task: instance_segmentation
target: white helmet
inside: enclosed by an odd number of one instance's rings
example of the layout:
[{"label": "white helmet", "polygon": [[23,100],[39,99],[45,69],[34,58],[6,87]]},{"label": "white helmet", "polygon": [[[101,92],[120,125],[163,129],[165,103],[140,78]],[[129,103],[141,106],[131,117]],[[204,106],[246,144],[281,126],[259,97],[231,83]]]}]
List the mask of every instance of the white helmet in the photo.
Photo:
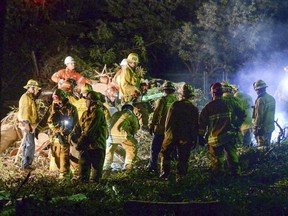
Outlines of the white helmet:
[{"label": "white helmet", "polygon": [[127,64],[127,59],[123,59],[120,64],[120,66],[126,66]]},{"label": "white helmet", "polygon": [[64,61],[64,64],[67,65],[69,63],[75,63],[74,59],[70,56],[67,56]]}]

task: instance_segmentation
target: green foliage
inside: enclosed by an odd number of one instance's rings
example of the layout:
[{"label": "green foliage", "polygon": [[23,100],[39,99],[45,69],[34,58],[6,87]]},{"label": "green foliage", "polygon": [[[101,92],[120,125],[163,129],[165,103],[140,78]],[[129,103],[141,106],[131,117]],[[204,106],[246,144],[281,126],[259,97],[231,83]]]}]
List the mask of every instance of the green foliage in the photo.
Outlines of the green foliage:
[{"label": "green foliage", "polygon": [[263,160],[257,160],[264,154],[254,149],[238,147],[241,164],[248,162],[250,166],[242,166],[243,177],[220,176],[216,177],[211,175],[209,154],[206,147],[197,147],[192,151],[187,178],[179,183],[175,182],[175,175],[176,163],[172,162],[172,172],[167,182],[146,171],[147,159],[149,141],[145,141],[139,148],[139,158],[133,171],[129,172],[113,172],[105,174],[100,184],[82,183],[77,181],[65,182],[58,180],[55,173],[47,172],[48,163],[41,163],[41,158],[36,158],[37,169],[33,171],[27,183],[20,190],[16,197],[18,201],[11,199],[27,174],[19,172],[13,163],[9,163],[9,158],[1,158],[0,186],[6,190],[0,192],[0,197],[7,201],[12,200],[1,212],[13,214],[18,211],[32,215],[73,215],[77,214],[84,215],[123,215],[124,211],[123,207],[125,202],[129,200],[138,200],[152,202],[205,202],[220,201],[219,215],[270,215],[275,213],[279,215],[287,213],[287,195],[288,185],[286,180],[288,176],[287,161],[287,143],[282,143],[280,147],[274,149],[273,155]]},{"label": "green foliage", "polygon": [[[185,22],[179,29],[175,29],[174,33],[172,37],[171,50],[179,55],[187,67],[190,72],[196,76],[201,76],[205,70],[210,76],[219,70],[229,72],[234,72],[246,62],[260,54],[267,57],[271,49],[277,50],[284,40],[279,38],[279,43],[273,43],[273,49],[271,43],[276,36],[272,31],[274,22],[273,18],[282,5],[278,3],[272,3],[272,1],[245,1],[235,0],[233,1],[211,1],[205,2],[196,10],[197,20],[193,22]],[[281,32],[281,34],[287,35],[287,32]]]},{"label": "green foliage", "polygon": [[[94,71],[101,71],[105,64],[113,72],[115,64],[132,52],[136,52],[140,55],[141,65],[146,68],[149,62],[148,56],[153,56],[158,58],[156,54],[161,50],[166,38],[166,34],[176,23],[173,13],[181,3],[181,1],[145,1],[135,0],[128,2],[123,0],[117,1],[104,0],[95,2],[90,0],[81,1],[71,0],[66,0],[46,1],[44,5],[36,5],[27,0],[23,1],[12,0],[7,2],[7,11],[5,36],[4,71],[10,71],[3,76],[4,84],[4,89],[8,89],[9,85],[14,82],[16,77],[22,76],[21,83],[32,77],[47,81],[54,72],[64,67],[63,62],[64,58],[68,55],[72,55],[77,61],[78,71],[89,77],[93,77]],[[36,54],[36,59],[40,72],[37,78],[36,69],[31,57],[33,50]],[[12,78],[9,74],[13,74]]]}]

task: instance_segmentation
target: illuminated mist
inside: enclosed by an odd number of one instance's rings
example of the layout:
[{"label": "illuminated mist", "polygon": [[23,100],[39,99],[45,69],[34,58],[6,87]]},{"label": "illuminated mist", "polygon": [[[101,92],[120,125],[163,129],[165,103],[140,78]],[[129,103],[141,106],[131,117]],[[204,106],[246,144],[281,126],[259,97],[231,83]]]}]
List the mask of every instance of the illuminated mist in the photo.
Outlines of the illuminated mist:
[{"label": "illuminated mist", "polygon": [[[262,79],[268,86],[266,90],[268,94],[274,96],[276,103],[276,110],[275,121],[276,119],[282,128],[288,126],[288,70],[283,70],[288,64],[288,51],[286,43],[287,37],[288,39],[287,25],[272,24],[270,20],[266,27],[263,23],[261,23],[262,33],[254,36],[255,38],[247,38],[247,41],[258,41],[257,46],[259,51],[254,58],[245,63],[245,64],[230,81],[238,86],[240,90],[249,94],[255,102],[257,95],[253,88],[253,83],[257,80]],[[276,141],[279,131],[278,127],[275,124],[275,130],[272,135],[272,141]]]}]

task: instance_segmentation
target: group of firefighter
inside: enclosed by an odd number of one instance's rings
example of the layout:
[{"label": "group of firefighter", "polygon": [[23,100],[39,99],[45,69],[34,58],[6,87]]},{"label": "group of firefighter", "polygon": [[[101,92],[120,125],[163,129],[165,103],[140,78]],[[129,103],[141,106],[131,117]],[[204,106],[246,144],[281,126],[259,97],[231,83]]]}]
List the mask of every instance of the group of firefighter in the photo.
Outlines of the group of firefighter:
[{"label": "group of firefighter", "polygon": [[[170,176],[171,160],[175,159],[177,163],[176,180],[179,181],[186,177],[191,150],[197,146],[208,146],[211,159],[212,173],[216,175],[228,174],[232,176],[241,176],[237,147],[240,143],[250,147],[253,133],[259,148],[265,148],[270,145],[271,135],[274,129],[275,99],[266,92],[267,84],[262,80],[258,80],[252,85],[258,96],[254,104],[251,97],[226,81],[213,83],[210,87],[212,98],[200,112],[193,101],[195,91],[191,85],[185,84],[178,90],[180,98],[176,96],[176,88],[172,82],[166,80],[162,86],[163,96],[155,102],[149,123],[139,123],[140,118],[148,113],[144,105],[137,108],[137,98],[147,90],[140,87],[140,78],[135,72],[139,62],[139,56],[135,53],[131,53],[121,63],[121,68],[113,79],[119,93],[112,98],[93,90],[90,80],[75,71],[75,60],[69,55],[64,61],[66,68],[54,73],[51,78],[57,84],[57,88],[52,95],[52,104],[39,122],[35,101],[41,92],[41,86],[37,80],[32,79],[23,87],[28,90],[21,96],[19,102],[18,123],[23,135],[21,170],[34,170],[32,164],[35,152],[35,137],[48,126],[51,146],[50,170],[59,170],[59,178],[66,180],[76,178],[83,182],[91,182],[99,183],[105,170],[109,171],[113,162],[113,156],[119,144],[125,151],[125,159],[122,171],[132,170],[136,159],[138,142],[135,136],[140,128],[149,131],[152,137],[149,162],[147,170],[165,180]],[[224,156],[226,156],[228,167],[227,171],[224,165]],[[119,100],[119,105],[115,108],[115,99]]]}]

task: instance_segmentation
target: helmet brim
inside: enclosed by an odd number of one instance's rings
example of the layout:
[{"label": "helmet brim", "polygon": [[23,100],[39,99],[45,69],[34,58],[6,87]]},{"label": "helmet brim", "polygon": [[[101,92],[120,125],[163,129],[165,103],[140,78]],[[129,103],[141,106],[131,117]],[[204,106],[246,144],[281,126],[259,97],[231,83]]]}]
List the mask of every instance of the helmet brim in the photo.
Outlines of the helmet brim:
[{"label": "helmet brim", "polygon": [[30,87],[39,88],[37,89],[41,90],[41,87],[32,85],[26,85],[22,88],[27,89]]}]

